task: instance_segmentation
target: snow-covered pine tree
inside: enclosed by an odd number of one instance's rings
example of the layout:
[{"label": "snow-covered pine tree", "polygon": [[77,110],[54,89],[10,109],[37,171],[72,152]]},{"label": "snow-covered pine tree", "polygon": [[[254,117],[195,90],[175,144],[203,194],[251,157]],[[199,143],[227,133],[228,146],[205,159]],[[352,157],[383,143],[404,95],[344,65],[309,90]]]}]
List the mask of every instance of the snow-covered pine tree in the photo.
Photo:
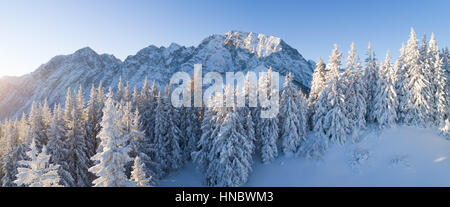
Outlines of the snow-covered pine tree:
[{"label": "snow-covered pine tree", "polygon": [[184,139],[183,141],[183,136],[181,129],[179,128],[180,124],[179,125],[180,119],[180,114],[179,110],[172,105],[170,101],[170,97],[172,92],[172,88],[170,86],[166,86],[166,92],[163,100],[165,105],[166,105],[169,124],[168,132],[167,137],[168,135],[169,146],[168,144],[170,155],[170,169],[175,170],[181,168],[184,164],[186,160],[185,154],[182,143],[188,140]]},{"label": "snow-covered pine tree", "polygon": [[15,144],[17,134],[15,129],[13,128],[11,120],[8,119],[0,123],[0,178],[0,182],[1,186],[6,187],[15,185],[13,182],[17,173],[17,162],[13,161],[15,160],[12,156],[16,143]]},{"label": "snow-covered pine tree", "polygon": [[67,158],[70,152],[68,151],[70,150],[66,141],[65,133],[65,129],[63,117],[64,116],[60,105],[58,103],[53,110],[53,114],[48,133],[49,140],[47,146],[49,155],[51,156],[49,161],[51,164],[55,164],[60,166],[58,170],[58,174],[60,177],[60,184],[67,187],[75,186],[75,181],[70,171],[69,164],[67,161]]},{"label": "snow-covered pine tree", "polygon": [[[261,118],[260,116],[257,128],[257,136],[259,137],[261,146],[260,148],[261,152],[261,158],[264,163],[269,163],[273,161],[278,155],[277,143],[279,130],[278,123],[278,117],[270,118]],[[259,77],[258,86],[259,84],[259,93],[266,93],[270,101],[274,91],[271,89],[271,85],[272,71],[270,67],[269,70],[265,73]],[[261,106],[260,114],[262,110],[268,110]]]},{"label": "snow-covered pine tree", "polygon": [[136,156],[134,160],[134,163],[132,168],[130,180],[134,182],[138,187],[149,187],[150,185],[151,179],[152,177],[147,176],[146,172],[146,168],[144,163],[141,160],[139,156]]},{"label": "snow-covered pine tree", "polygon": [[352,42],[346,64],[346,69],[343,75],[343,88],[346,112],[345,113],[350,123],[347,133],[356,136],[359,130],[365,128],[366,120],[365,121],[366,113],[366,92],[364,84],[362,80],[363,72],[362,74],[361,68],[360,61],[356,54],[356,50]]},{"label": "snow-covered pine tree", "polygon": [[[308,108],[306,95],[304,93],[301,89],[298,89],[296,95],[296,101],[298,108],[298,112],[299,124],[298,133],[300,136],[304,136],[303,141],[306,140],[306,139],[308,128],[307,114]],[[302,145],[302,144],[303,143],[299,144]]]},{"label": "snow-covered pine tree", "polygon": [[88,155],[88,151],[86,145],[84,124],[82,111],[83,111],[82,105],[83,101],[82,97],[81,88],[78,91],[76,98],[73,97],[69,88],[67,92],[65,106],[64,115],[65,127],[66,131],[65,135],[68,146],[69,151],[66,159],[69,166],[66,167],[71,174],[74,179],[75,183],[70,186],[76,186],[83,187],[91,185],[91,177],[89,174],[88,170],[91,165]]},{"label": "snow-covered pine tree", "polygon": [[[146,78],[143,86],[141,90],[140,99],[141,102],[138,104],[138,108],[141,114],[141,121],[144,132],[145,130],[145,134],[149,139],[150,140],[155,141],[155,128],[154,130],[155,124],[155,110],[157,105],[157,101],[158,97],[157,96],[160,92],[159,88],[154,84],[150,87],[148,82],[148,78]],[[153,160],[156,157],[152,157]]]},{"label": "snow-covered pine tree", "polygon": [[36,140],[36,146],[39,153],[42,148],[42,147],[47,141],[47,136],[46,132],[47,128],[42,115],[42,111],[35,102],[33,102],[29,116],[28,114],[29,132],[29,137],[26,139],[30,141],[34,139]]},{"label": "snow-covered pine tree", "polygon": [[128,179],[125,173],[125,165],[132,160],[129,155],[130,148],[127,145],[127,137],[120,136],[120,132],[116,122],[120,119],[120,115],[114,100],[112,89],[108,92],[107,97],[103,111],[104,115],[101,124],[102,128],[99,134],[100,142],[102,151],[100,151],[90,159],[96,163],[93,167],[89,168],[90,172],[94,173],[98,177],[93,182],[94,187],[125,187],[134,186],[134,183]]},{"label": "snow-covered pine tree", "polygon": [[131,87],[128,81],[123,89],[122,102],[124,103],[131,102],[132,100],[132,94],[130,88]]},{"label": "snow-covered pine tree", "polygon": [[132,109],[133,111],[138,110],[139,110],[139,104],[141,104],[141,100],[140,93],[139,89],[135,86],[133,90],[133,92],[131,96],[132,96],[131,100],[133,108]]},{"label": "snow-covered pine tree", "polygon": [[[206,172],[209,161],[208,155],[213,144],[213,139],[214,139],[213,135],[216,128],[217,127],[215,119],[216,112],[213,107],[205,107],[205,110],[201,124],[201,128],[202,132],[201,136],[197,144],[197,150],[191,153],[192,161],[197,164],[197,169],[203,172]],[[213,105],[213,98],[211,97],[208,105]]]},{"label": "snow-covered pine tree", "polygon": [[446,136],[448,138],[446,139],[450,139],[450,120],[448,119],[446,119],[445,122],[440,129],[442,135]]},{"label": "snow-covered pine tree", "polygon": [[184,163],[183,152],[180,145],[181,137],[181,131],[178,127],[174,118],[176,114],[173,114],[176,112],[171,107],[171,105],[168,101],[167,96],[161,96],[160,93],[157,97],[157,106],[155,110],[155,125],[154,129],[155,139],[154,145],[155,144],[156,157],[161,167],[164,171],[164,173],[168,173],[169,170],[177,169],[181,167]]},{"label": "snow-covered pine tree", "polygon": [[[249,152],[252,156],[247,157],[249,158],[248,162],[249,162],[251,166],[253,163],[253,155],[256,150],[255,143],[256,138],[255,131],[255,124],[254,124],[251,110],[252,109],[247,106],[240,107],[238,104],[237,98],[236,98],[235,105],[235,109],[239,123],[242,123],[242,127],[238,128],[240,134],[244,134],[246,141],[249,145]],[[240,97],[242,96],[245,98],[245,94],[246,92],[244,88],[241,89],[238,85],[234,90],[235,97]],[[245,104],[245,100],[244,98],[244,102]]]},{"label": "snow-covered pine tree", "polygon": [[[328,139],[324,136],[320,137],[314,136],[307,136],[303,142],[300,145],[297,151],[296,156],[305,157],[309,159],[321,159],[324,155],[327,149],[328,145]],[[299,105],[300,113],[299,115],[301,126],[304,126],[299,130],[303,130],[298,134],[307,133],[307,100],[305,95],[300,88],[297,93],[297,104]]]},{"label": "snow-covered pine tree", "polygon": [[428,79],[431,85],[431,97],[430,101],[431,109],[431,121],[433,121],[435,126],[445,125],[445,119],[450,116],[450,110],[448,100],[448,92],[446,89],[446,85],[447,79],[443,68],[443,64],[437,44],[435,38],[434,34],[432,34],[429,44],[426,61],[426,65],[430,67],[430,68],[427,72]]},{"label": "snow-covered pine tree", "polygon": [[427,79],[421,64],[420,59],[421,59],[416,37],[414,30],[415,29],[411,29],[410,39],[408,40],[407,45],[405,52],[404,62],[404,66],[409,77],[406,90],[407,94],[406,113],[404,122],[411,125],[421,126],[428,125],[428,115],[430,112],[429,100],[431,95],[430,84]]},{"label": "snow-covered pine tree", "polygon": [[[44,132],[47,133],[50,126],[50,123],[52,118],[52,114],[50,109],[48,105],[47,99],[45,99],[43,105],[41,105],[39,106],[41,113],[42,120],[44,127]],[[49,139],[47,135],[44,145],[46,145],[47,141]]]},{"label": "snow-covered pine tree", "polygon": [[372,86],[375,86],[377,82],[378,76],[378,65],[376,57],[374,52],[372,52],[371,44],[369,42],[367,54],[368,56],[365,61],[364,76],[363,78],[364,80],[366,92],[366,120],[369,122],[374,122],[374,118],[373,114],[374,108],[373,102],[374,104],[375,88]]},{"label": "snow-covered pine tree", "polygon": [[442,63],[442,68],[444,71],[445,77],[447,78],[446,85],[446,90],[448,94],[450,90],[450,52],[448,48],[449,47],[444,47],[446,48],[442,49],[441,55]]},{"label": "snow-covered pine tree", "polygon": [[407,112],[407,100],[408,98],[407,85],[409,81],[409,78],[406,65],[405,66],[405,62],[406,48],[405,43],[403,43],[400,51],[400,55],[396,62],[395,66],[396,76],[395,88],[397,96],[398,107],[397,112],[397,121],[400,123],[404,124]]},{"label": "snow-covered pine tree", "polygon": [[321,92],[326,86],[327,82],[326,78],[327,76],[326,71],[326,67],[321,57],[319,57],[319,61],[316,65],[312,78],[311,86],[311,90],[309,94],[308,101],[308,120],[309,128],[313,130],[313,120],[312,118],[316,110],[316,104],[319,98]]},{"label": "snow-covered pine tree", "polygon": [[[201,121],[200,117],[201,108],[196,107],[192,107],[184,107],[180,108],[182,118],[180,124],[180,128],[185,138],[182,143],[184,149],[186,160],[191,160],[191,153],[197,150],[197,145],[199,141],[201,134]],[[191,105],[193,98],[194,94],[193,89],[194,91],[194,86],[193,81],[188,89],[191,95]]]},{"label": "snow-covered pine tree", "polygon": [[8,119],[4,124],[4,130],[3,134],[0,138],[5,143],[2,143],[4,147],[1,149],[3,150],[1,160],[1,183],[3,187],[8,187],[17,186],[14,182],[16,173],[19,166],[19,161],[24,159],[26,157],[24,147],[19,138],[18,127],[20,126],[17,121],[13,122]]},{"label": "snow-covered pine tree", "polygon": [[55,164],[49,164],[50,157],[47,153],[46,147],[44,145],[41,152],[39,153],[36,145],[36,141],[32,140],[30,150],[26,152],[29,160],[21,160],[18,164],[25,166],[17,168],[18,174],[16,175],[17,179],[13,182],[19,186],[23,185],[30,187],[63,187],[59,184],[60,178],[58,172],[59,165]]},{"label": "snow-covered pine tree", "polygon": [[95,88],[93,83],[90,91],[89,98],[86,109],[84,110],[84,114],[86,125],[85,124],[86,134],[86,140],[88,152],[88,156],[91,157],[95,154],[99,141],[97,140],[97,136],[101,128],[100,124],[102,117],[102,103],[99,102],[98,93],[98,89]]},{"label": "snow-covered pine tree", "polygon": [[[434,94],[437,92],[435,86],[437,85],[433,83],[435,78],[434,70],[434,66],[435,62],[432,57],[432,50],[436,50],[437,55],[440,66],[439,54],[439,50],[437,49],[437,45],[434,39],[434,34],[432,34],[432,38],[429,46],[425,34],[422,40],[422,42],[419,48],[419,55],[420,53],[419,60],[421,70],[425,79],[424,83],[428,83],[425,88],[423,88],[424,91],[428,91],[429,95],[428,104],[429,107],[428,112],[425,116],[425,122],[431,125],[436,123],[438,125],[437,112],[437,97],[434,97]],[[429,48],[433,46],[435,48]]]},{"label": "snow-covered pine tree", "polygon": [[301,111],[300,107],[303,107],[297,103],[297,90],[294,85],[292,81],[292,74],[288,73],[285,78],[284,87],[281,94],[281,104],[279,116],[280,126],[280,136],[282,144],[282,150],[286,155],[291,156],[295,154],[300,144],[304,140],[306,136],[304,133],[300,134],[298,133],[305,131],[300,129],[305,126],[300,122]]},{"label": "snow-covered pine tree", "polygon": [[259,120],[259,113],[260,107],[258,104],[258,80],[256,74],[254,76],[252,73],[248,72],[245,79],[244,84],[243,90],[245,103],[245,107],[242,108],[239,113],[241,113],[246,119],[244,127],[246,129],[248,138],[253,141],[255,148],[254,150],[256,151],[256,146],[261,144],[259,144],[260,139],[258,140],[256,136],[256,126]]},{"label": "snow-covered pine tree", "polygon": [[239,121],[240,119],[235,106],[233,109],[229,110],[224,120],[218,137],[216,137],[210,153],[212,157],[211,161],[208,166],[208,173],[206,179],[206,183],[211,186],[219,186],[230,187],[241,186],[247,182],[249,174],[252,169],[251,165],[252,147],[251,141],[243,134],[244,130],[241,123]]},{"label": "snow-covered pine tree", "polygon": [[348,135],[346,130],[350,124],[348,119],[345,115],[345,108],[344,95],[342,89],[343,88],[339,70],[341,66],[342,53],[338,51],[338,46],[334,44],[334,49],[330,58],[329,64],[326,66],[329,70],[328,81],[328,85],[322,92],[317,103],[317,110],[313,117],[314,125],[314,130],[318,136],[330,138],[334,142],[340,143],[342,144],[346,142]]},{"label": "snow-covered pine tree", "polygon": [[376,88],[376,92],[374,100],[374,114],[375,121],[379,124],[379,128],[388,128],[395,124],[397,117],[396,108],[397,110],[397,99],[395,89],[395,72],[393,67],[390,61],[390,54],[391,53],[387,52],[386,57],[384,64],[380,68]]},{"label": "snow-covered pine tree", "polygon": [[154,112],[155,122],[154,128],[154,132],[155,156],[156,160],[163,170],[165,175],[170,167],[168,147],[166,147],[168,141],[167,138],[169,124],[166,105],[163,102],[163,98],[160,93],[157,97],[157,105]]},{"label": "snow-covered pine tree", "polygon": [[191,160],[191,153],[197,150],[197,145],[201,135],[201,129],[200,127],[201,125],[199,116],[200,112],[200,108],[192,107],[184,107],[181,109],[182,113],[181,116],[185,118],[179,120],[181,120],[181,126],[180,128],[183,132],[185,138],[183,143],[185,154],[186,160]]},{"label": "snow-covered pine tree", "polygon": [[426,64],[426,60],[428,55],[428,49],[429,51],[427,38],[426,34],[424,34],[422,40],[422,41],[419,47],[420,60],[419,60],[421,64]]},{"label": "snow-covered pine tree", "polygon": [[[154,150],[150,142],[141,129],[139,112],[137,109],[133,114],[132,109],[132,104],[129,100],[127,103],[118,104],[118,108],[120,117],[118,121],[119,136],[124,138],[128,140],[127,145],[130,149],[129,153],[130,157],[135,158],[136,156],[140,156],[147,167],[146,170],[148,174],[153,176],[159,169],[157,164],[153,162],[150,158],[151,154]],[[129,176],[132,170],[133,161],[132,163],[131,161],[125,166],[126,170],[126,175]]]},{"label": "snow-covered pine tree", "polygon": [[144,169],[147,176],[151,177],[151,184],[156,184],[158,175],[161,174],[162,170],[158,164],[150,158],[155,151],[154,146],[151,142],[145,135],[144,131],[142,131],[142,127],[140,122],[140,118],[139,111],[135,110],[131,121],[130,132],[130,143],[132,147],[131,152],[130,150],[131,157],[135,157],[139,156],[145,167]]},{"label": "snow-covered pine tree", "polygon": [[115,94],[115,97],[116,103],[120,104],[122,102],[123,98],[124,90],[124,86],[122,76],[121,77],[120,75],[119,80],[117,87],[117,90]]}]

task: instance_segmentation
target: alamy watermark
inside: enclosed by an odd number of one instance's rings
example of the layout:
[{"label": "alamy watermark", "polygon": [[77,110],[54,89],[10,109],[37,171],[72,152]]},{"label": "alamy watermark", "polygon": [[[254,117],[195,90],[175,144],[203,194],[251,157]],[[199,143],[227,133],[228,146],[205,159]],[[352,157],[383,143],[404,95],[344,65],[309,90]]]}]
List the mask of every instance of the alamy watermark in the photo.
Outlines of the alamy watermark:
[{"label": "alamy watermark", "polygon": [[[171,97],[171,102],[174,107],[244,107],[248,102],[248,107],[258,107],[258,99],[261,109],[260,118],[274,118],[278,115],[279,109],[279,72],[259,72],[259,79],[254,71],[249,71],[245,76],[243,72],[225,72],[226,85],[224,83],[222,74],[215,72],[208,72],[203,76],[201,64],[195,64],[192,78],[187,72],[178,72],[173,75],[170,80],[170,86],[178,85],[172,90]],[[209,86],[203,93],[203,86]],[[192,105],[192,96],[194,100]]]}]

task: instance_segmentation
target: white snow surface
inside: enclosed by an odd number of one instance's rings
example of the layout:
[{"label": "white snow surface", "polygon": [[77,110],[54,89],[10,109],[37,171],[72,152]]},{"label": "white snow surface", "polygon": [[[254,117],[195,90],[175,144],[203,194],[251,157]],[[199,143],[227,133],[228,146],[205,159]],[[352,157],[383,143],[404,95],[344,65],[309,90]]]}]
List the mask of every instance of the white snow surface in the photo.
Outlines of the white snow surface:
[{"label": "white snow surface", "polygon": [[[441,136],[436,129],[424,129],[404,126],[379,131],[372,127],[364,132],[359,143],[348,143],[344,145],[331,144],[322,160],[312,160],[304,158],[289,158],[283,155],[279,157],[271,164],[261,164],[260,160],[255,160],[254,166],[248,182],[245,186],[280,187],[287,186],[291,187],[300,186],[312,187],[357,186],[446,186],[450,186],[450,141]],[[189,162],[183,169],[172,173],[162,181],[159,186],[203,186],[202,181],[203,175],[195,169],[195,165]]]}]

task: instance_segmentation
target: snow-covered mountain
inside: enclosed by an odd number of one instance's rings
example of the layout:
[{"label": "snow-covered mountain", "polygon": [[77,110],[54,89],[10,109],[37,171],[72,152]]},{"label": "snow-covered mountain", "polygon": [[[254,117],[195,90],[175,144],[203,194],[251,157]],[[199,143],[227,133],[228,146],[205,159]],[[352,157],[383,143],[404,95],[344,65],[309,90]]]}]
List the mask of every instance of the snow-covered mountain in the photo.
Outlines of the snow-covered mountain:
[{"label": "snow-covered mountain", "polygon": [[269,67],[283,75],[289,71],[293,73],[295,83],[307,92],[309,90],[315,62],[306,60],[296,49],[291,47],[279,38],[248,32],[231,31],[223,35],[212,35],[206,38],[196,47],[185,47],[173,43],[168,47],[157,47],[152,45],[143,49],[122,61],[109,54],[98,54],[89,47],[81,49],[70,55],[64,55],[56,56],[33,72],[20,77],[5,77],[0,80],[0,117],[16,116],[29,109],[33,101],[42,102],[47,99],[50,105],[59,102],[63,103],[68,88],[77,88],[82,85],[86,98],[92,84],[96,85],[101,81],[105,87],[116,87],[120,77],[131,85],[140,87],[143,83],[146,76],[151,80],[161,85],[166,85],[174,72],[183,71],[192,74],[194,64],[201,63],[203,67],[203,73],[214,71],[224,73],[230,71],[245,71],[253,70],[257,71]]}]

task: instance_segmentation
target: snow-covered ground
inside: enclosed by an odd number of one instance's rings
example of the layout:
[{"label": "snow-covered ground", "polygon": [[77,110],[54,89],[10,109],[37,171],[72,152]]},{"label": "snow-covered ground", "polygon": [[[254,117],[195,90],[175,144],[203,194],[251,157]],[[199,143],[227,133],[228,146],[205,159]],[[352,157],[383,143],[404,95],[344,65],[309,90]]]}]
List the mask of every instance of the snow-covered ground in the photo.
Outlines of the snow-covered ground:
[{"label": "snow-covered ground", "polygon": [[[408,127],[403,126],[381,131],[373,130],[367,130],[359,143],[347,144],[343,146],[331,145],[323,159],[319,161],[302,158],[288,158],[282,155],[271,164],[261,164],[260,160],[255,161],[253,171],[246,186],[368,186],[450,186],[450,142],[438,134],[437,130]],[[190,163],[177,172],[172,173],[160,183],[160,186],[202,186],[202,174],[196,171],[194,164]]]}]

